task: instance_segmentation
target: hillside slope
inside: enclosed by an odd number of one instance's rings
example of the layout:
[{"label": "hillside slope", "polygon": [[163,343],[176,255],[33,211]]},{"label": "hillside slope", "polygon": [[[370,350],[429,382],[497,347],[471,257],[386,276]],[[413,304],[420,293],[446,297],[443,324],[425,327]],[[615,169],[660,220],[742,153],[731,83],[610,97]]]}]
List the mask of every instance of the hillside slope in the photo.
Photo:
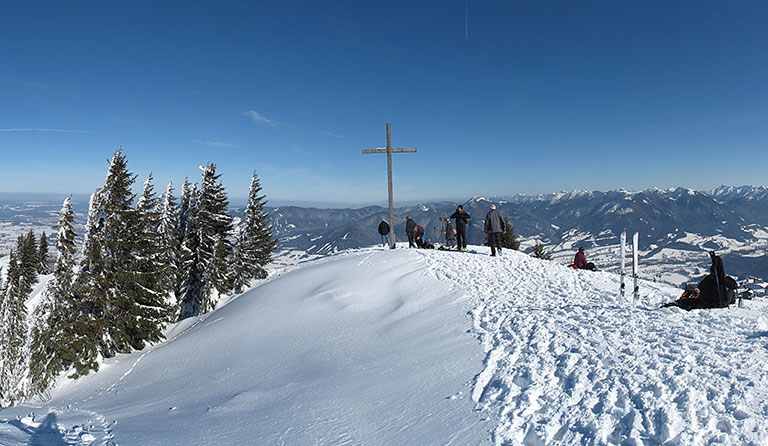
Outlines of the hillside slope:
[{"label": "hillside slope", "polygon": [[117,444],[121,445],[304,444],[469,444],[488,438],[490,427],[484,425],[470,398],[455,397],[467,394],[472,378],[482,366],[482,349],[467,332],[471,329],[466,296],[429,276],[422,257],[415,252],[360,250],[317,261],[265,283],[203,318],[178,326],[168,342],[145,351],[108,360],[99,372],[73,382],[61,382],[50,401],[0,411],[0,444]]},{"label": "hillside slope", "polygon": [[316,260],[259,286],[205,317],[176,327],[169,341],[150,350],[109,360],[98,374],[59,384],[50,401],[0,411],[0,444],[109,444],[132,445],[175,444],[659,444],[764,444],[768,437],[768,316],[764,300],[749,301],[747,307],[693,312],[658,308],[659,304],[677,297],[679,289],[642,281],[638,307],[616,303],[617,275],[601,272],[576,271],[512,251],[492,259],[483,247],[474,247],[479,253],[367,248]]}]

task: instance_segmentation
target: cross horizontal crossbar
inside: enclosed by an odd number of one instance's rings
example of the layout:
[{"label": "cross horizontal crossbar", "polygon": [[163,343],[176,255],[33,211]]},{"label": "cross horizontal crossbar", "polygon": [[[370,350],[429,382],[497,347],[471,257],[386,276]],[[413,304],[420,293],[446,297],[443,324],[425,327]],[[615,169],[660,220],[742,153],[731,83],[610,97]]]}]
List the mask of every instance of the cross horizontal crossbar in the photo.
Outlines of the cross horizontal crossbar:
[{"label": "cross horizontal crossbar", "polygon": [[[366,149],[362,150],[363,155],[364,154],[377,153],[387,153],[387,148],[377,148],[375,149]],[[391,152],[392,153],[415,152],[416,152],[416,148],[393,148],[392,147]]]}]

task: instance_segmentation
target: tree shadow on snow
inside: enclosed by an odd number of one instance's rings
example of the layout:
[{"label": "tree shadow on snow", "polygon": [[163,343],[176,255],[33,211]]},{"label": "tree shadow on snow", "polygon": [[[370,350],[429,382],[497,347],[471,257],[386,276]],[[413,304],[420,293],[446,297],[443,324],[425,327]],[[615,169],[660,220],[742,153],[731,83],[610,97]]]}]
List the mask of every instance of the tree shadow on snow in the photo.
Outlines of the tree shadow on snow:
[{"label": "tree shadow on snow", "polygon": [[35,428],[24,424],[17,420],[11,421],[10,424],[29,434],[30,436],[29,446],[69,446],[70,444],[65,439],[63,435],[59,430],[56,421],[56,417],[55,413],[49,413],[43,420],[39,427]]}]

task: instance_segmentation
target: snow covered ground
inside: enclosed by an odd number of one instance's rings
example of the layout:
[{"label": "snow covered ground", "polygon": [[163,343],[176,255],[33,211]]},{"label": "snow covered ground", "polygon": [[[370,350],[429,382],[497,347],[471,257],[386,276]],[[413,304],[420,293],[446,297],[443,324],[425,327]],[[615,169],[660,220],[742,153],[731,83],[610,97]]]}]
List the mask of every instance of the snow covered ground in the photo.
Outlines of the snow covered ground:
[{"label": "snow covered ground", "polygon": [[62,380],[47,401],[0,410],[0,444],[78,445],[255,444],[273,445],[340,444],[498,444],[768,444],[768,308],[764,299],[748,301],[746,307],[692,312],[657,307],[679,296],[679,289],[643,280],[637,308],[617,302],[618,277],[613,273],[570,270],[554,262],[541,261],[513,251],[492,259],[484,247],[474,247],[475,253],[370,248],[348,251],[315,260],[294,253],[284,259],[274,277],[206,316],[170,328],[167,341],[144,351],[107,360],[101,371],[76,381]]}]

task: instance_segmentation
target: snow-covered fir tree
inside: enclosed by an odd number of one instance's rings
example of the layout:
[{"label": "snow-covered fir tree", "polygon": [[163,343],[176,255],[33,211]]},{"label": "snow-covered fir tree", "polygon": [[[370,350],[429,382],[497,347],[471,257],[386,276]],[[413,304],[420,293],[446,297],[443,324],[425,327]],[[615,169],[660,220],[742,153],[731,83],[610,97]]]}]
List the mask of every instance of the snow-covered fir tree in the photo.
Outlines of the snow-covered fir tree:
[{"label": "snow-covered fir tree", "polygon": [[514,229],[508,216],[504,216],[505,228],[506,228],[505,232],[501,236],[501,247],[508,249],[519,250],[520,243],[517,239],[515,234]]},{"label": "snow-covered fir tree", "polygon": [[59,220],[55,227],[58,231],[56,242],[57,259],[53,269],[54,278],[48,283],[41,302],[35,309],[30,336],[29,389],[29,396],[44,393],[52,384],[57,375],[75,362],[80,352],[77,347],[77,335],[74,330],[75,318],[78,314],[73,311],[75,254],[76,250],[73,213],[70,196],[65,199],[59,212]]},{"label": "snow-covered fir tree", "polygon": [[[79,325],[84,332],[80,335],[99,346],[97,352],[106,357],[110,357],[117,353],[143,348],[145,341],[155,339],[157,331],[147,332],[142,320],[144,316],[141,308],[144,296],[138,290],[137,278],[136,246],[138,226],[137,213],[131,207],[134,197],[131,189],[136,177],[127,170],[126,158],[119,148],[111,160],[104,186],[92,201],[98,204],[89,211],[88,234],[76,292],[79,302],[77,306],[82,312],[83,319]],[[93,358],[85,358],[90,365]]]},{"label": "snow-covered fir tree", "polygon": [[243,259],[245,271],[250,275],[249,279],[257,278],[262,279],[267,277],[265,266],[271,262],[273,253],[277,242],[272,235],[272,228],[264,209],[266,204],[265,195],[261,194],[262,189],[257,175],[254,171],[250,187],[248,202],[245,211],[245,220],[242,227],[242,236],[238,239],[242,245],[239,249],[240,255]]},{"label": "snow-covered fir tree", "polygon": [[547,260],[551,260],[552,256],[550,252],[549,252],[545,249],[544,245],[539,242],[537,242],[533,249],[532,256],[536,257],[537,258]]},{"label": "snow-covered fir tree", "polygon": [[[91,196],[80,264],[75,261],[76,246],[71,196],[64,201],[56,228],[56,262],[50,265],[47,237],[44,232],[38,244],[32,232],[20,237],[8,268],[8,278],[0,296],[0,401],[6,404],[47,391],[62,371],[73,369],[72,378],[98,369],[98,358],[142,348],[148,343],[162,339],[162,331],[172,315],[181,319],[213,311],[220,296],[236,289],[241,292],[253,278],[263,278],[276,243],[264,211],[265,201],[257,176],[253,176],[245,220],[237,232],[228,213],[229,200],[214,163],[201,167],[202,179],[199,187],[185,180],[178,206],[173,195],[173,184],[169,183],[162,197],[156,197],[151,173],[134,208],[135,195],[130,191],[137,177],[128,171],[126,159],[120,147],[111,159],[104,185]],[[26,316],[26,301],[40,272],[52,272],[53,276],[31,318]],[[175,295],[178,306],[172,309]]]},{"label": "snow-covered fir tree", "polygon": [[200,190],[197,198],[196,215],[187,215],[187,220],[184,249],[189,251],[184,268],[184,285],[181,298],[181,318],[195,316],[212,310],[215,306],[219,295],[230,291],[231,283],[227,268],[222,267],[223,257],[231,252],[231,244],[227,237],[232,232],[233,218],[226,213],[229,202],[224,188],[219,179],[221,174],[216,174],[216,165],[211,163],[206,166],[201,166],[202,174]]},{"label": "snow-covered fir tree", "polygon": [[132,234],[135,238],[132,244],[133,248],[130,258],[131,263],[125,273],[128,278],[127,287],[133,315],[131,329],[136,330],[132,335],[131,347],[138,349],[143,348],[144,341],[155,342],[162,338],[162,330],[170,319],[170,307],[168,303],[173,293],[173,285],[168,279],[169,264],[163,244],[163,236],[160,230],[162,224],[161,215],[158,211],[159,198],[155,195],[151,173],[145,183],[135,211],[135,226]]},{"label": "snow-covered fir tree", "polygon": [[25,236],[20,236],[17,243],[18,255],[18,262],[21,267],[21,271],[25,278],[27,283],[33,286],[37,281],[37,277],[39,269],[39,256],[37,248],[37,241],[31,228]]},{"label": "snow-covered fir tree", "polygon": [[38,249],[39,262],[38,271],[39,274],[50,274],[50,264],[48,244],[47,236],[44,230],[40,238]]},{"label": "snow-covered fir tree", "polygon": [[231,273],[231,269],[228,264],[232,260],[233,250],[232,244],[227,237],[230,234],[217,234],[212,258],[209,266],[204,273],[204,282],[208,288],[206,291],[207,298],[204,305],[205,312],[213,310],[219,295],[231,292],[233,288],[233,279]]},{"label": "snow-covered fir tree", "polygon": [[89,207],[83,242],[83,254],[88,247],[91,237],[101,231],[105,220],[103,204],[102,190],[98,187],[91,195],[89,201]]},{"label": "snow-covered fir tree", "polygon": [[174,192],[173,183],[169,181],[157,211],[160,216],[160,223],[158,229],[160,250],[162,257],[161,261],[165,268],[166,272],[163,285],[166,290],[173,290],[174,299],[179,293],[179,272],[181,264],[180,244],[182,240],[180,237],[180,230],[179,207],[173,194]]},{"label": "snow-covered fir tree", "polygon": [[0,361],[0,406],[7,406],[12,405],[23,397],[22,379],[25,373],[28,353],[25,347],[27,338],[27,313],[26,304],[34,282],[29,280],[24,271],[36,268],[36,259],[32,259],[33,265],[26,264],[21,252],[28,239],[24,236],[20,236],[15,251],[11,252],[8,268],[5,288],[0,301]]},{"label": "snow-covered fir tree", "polygon": [[180,313],[183,296],[186,292],[192,276],[191,266],[197,263],[192,260],[196,250],[197,240],[193,234],[195,231],[189,228],[196,228],[197,202],[197,185],[190,183],[186,177],[182,187],[179,206],[177,231],[178,241],[178,264],[176,287],[176,312]]},{"label": "snow-covered fir tree", "polygon": [[[201,265],[198,259],[198,248],[199,242],[197,221],[198,209],[198,193],[196,184],[191,184],[185,180],[182,192],[182,200],[180,212],[180,232],[183,236],[180,246],[180,266],[178,280],[177,311],[180,319],[192,316],[191,297],[203,293],[199,289],[202,285],[202,279],[203,271],[200,269]],[[189,305],[185,305],[188,301]]]},{"label": "snow-covered fir tree", "polygon": [[178,238],[180,246],[184,242],[189,224],[189,219],[191,215],[196,213],[197,201],[197,184],[191,184],[186,177],[182,187],[178,215]]},{"label": "snow-covered fir tree", "polygon": [[233,250],[229,266],[230,268],[230,275],[232,279],[232,287],[234,292],[239,293],[243,292],[244,289],[249,286],[253,275],[251,270],[248,266],[246,257],[244,253],[245,242],[243,240],[243,232],[242,230],[237,233],[235,242],[233,244]]},{"label": "snow-covered fir tree", "polygon": [[104,330],[103,323],[99,318],[104,314],[106,303],[106,296],[104,292],[93,294],[107,286],[104,280],[98,280],[102,277],[105,266],[105,260],[103,254],[101,233],[106,219],[103,207],[102,190],[98,189],[90,196],[88,216],[85,232],[81,259],[78,272],[75,276],[70,295],[68,297],[68,305],[72,312],[68,317],[72,327],[72,334],[67,340],[72,342],[74,353],[71,358],[72,364],[76,371],[72,376],[76,377],[98,369],[97,361]]}]

